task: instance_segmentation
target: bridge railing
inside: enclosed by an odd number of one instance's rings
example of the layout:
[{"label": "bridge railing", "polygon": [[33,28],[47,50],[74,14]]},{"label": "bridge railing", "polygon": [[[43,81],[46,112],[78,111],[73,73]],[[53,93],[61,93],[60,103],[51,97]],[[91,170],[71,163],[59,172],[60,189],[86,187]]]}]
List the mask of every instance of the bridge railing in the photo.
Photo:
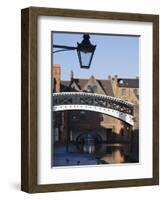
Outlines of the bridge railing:
[{"label": "bridge railing", "polygon": [[81,92],[63,92],[59,93],[53,93],[53,105],[87,105],[96,106],[113,109],[118,111],[132,115],[133,115],[133,108],[134,108],[133,104],[129,103],[118,98],[113,97],[109,96],[91,93]]}]

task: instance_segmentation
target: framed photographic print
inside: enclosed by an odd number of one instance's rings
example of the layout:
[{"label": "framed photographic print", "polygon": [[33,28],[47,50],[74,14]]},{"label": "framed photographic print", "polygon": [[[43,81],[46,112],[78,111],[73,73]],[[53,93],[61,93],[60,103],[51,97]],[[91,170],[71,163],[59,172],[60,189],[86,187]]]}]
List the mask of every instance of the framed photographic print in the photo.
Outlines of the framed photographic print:
[{"label": "framed photographic print", "polygon": [[21,90],[22,96],[21,160],[21,187],[23,191],[31,193],[73,190],[136,186],[159,185],[159,179],[159,19],[159,15],[91,11],[48,8],[31,7],[22,10],[21,14],[22,24],[22,55],[22,86]]}]

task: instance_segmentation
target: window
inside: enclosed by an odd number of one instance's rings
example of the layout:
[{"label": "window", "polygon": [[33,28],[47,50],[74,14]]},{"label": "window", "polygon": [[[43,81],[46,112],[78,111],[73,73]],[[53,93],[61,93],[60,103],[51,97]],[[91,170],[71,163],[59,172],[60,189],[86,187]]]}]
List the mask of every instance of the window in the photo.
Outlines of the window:
[{"label": "window", "polygon": [[125,129],[121,128],[120,133],[123,137],[124,135],[124,130]]},{"label": "window", "polygon": [[96,93],[97,91],[97,86],[95,85],[93,86],[92,87],[93,93]]},{"label": "window", "polygon": [[87,87],[87,91],[90,92],[91,92],[91,85],[88,85]]},{"label": "window", "polygon": [[122,85],[124,85],[124,80],[120,79],[122,80],[119,80],[119,84]]},{"label": "window", "polygon": [[87,90],[89,91],[87,92],[96,93],[97,91],[97,86],[95,85],[88,85]]}]

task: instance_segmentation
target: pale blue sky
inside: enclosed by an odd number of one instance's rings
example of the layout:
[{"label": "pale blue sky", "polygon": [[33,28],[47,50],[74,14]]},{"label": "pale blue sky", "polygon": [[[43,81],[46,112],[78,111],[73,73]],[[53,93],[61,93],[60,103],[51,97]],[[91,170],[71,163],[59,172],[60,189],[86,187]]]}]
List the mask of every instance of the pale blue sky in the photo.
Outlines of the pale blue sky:
[{"label": "pale blue sky", "polygon": [[[104,35],[90,34],[90,40],[92,44],[97,45],[96,48],[93,59],[91,64],[90,69],[81,69],[80,67],[78,58],[76,50],[72,51],[67,51],[53,54],[53,63],[61,65],[61,80],[70,80],[70,71],[73,70],[75,78],[89,78],[92,74],[98,79],[107,79],[108,75],[117,75],[122,78],[132,78],[137,77],[139,73],[138,69],[139,57],[139,37],[135,36],[126,36],[108,35]],[[61,33],[53,32],[53,44],[73,46],[77,46],[77,42],[81,43],[83,34]]]}]

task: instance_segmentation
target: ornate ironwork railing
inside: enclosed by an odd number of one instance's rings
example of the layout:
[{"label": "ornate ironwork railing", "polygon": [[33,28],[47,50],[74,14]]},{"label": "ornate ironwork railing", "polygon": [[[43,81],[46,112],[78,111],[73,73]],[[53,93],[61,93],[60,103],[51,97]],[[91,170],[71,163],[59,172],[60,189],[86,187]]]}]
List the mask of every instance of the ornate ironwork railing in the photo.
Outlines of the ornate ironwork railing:
[{"label": "ornate ironwork railing", "polygon": [[81,92],[63,92],[59,93],[53,93],[53,104],[54,106],[59,105],[88,105],[101,107],[108,108],[122,112],[128,114],[133,115],[133,113],[134,105],[118,98],[113,97],[109,96],[91,93]]}]

